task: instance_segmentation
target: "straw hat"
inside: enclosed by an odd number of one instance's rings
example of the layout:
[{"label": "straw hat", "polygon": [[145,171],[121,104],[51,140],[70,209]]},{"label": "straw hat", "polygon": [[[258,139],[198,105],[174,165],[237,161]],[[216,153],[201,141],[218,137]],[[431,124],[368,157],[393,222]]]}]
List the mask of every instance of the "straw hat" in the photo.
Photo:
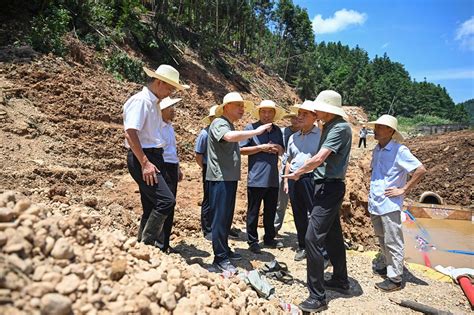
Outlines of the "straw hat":
[{"label": "straw hat", "polygon": [[169,65],[162,64],[154,71],[146,67],[143,67],[143,69],[148,76],[151,77],[158,79],[167,83],[175,87],[179,90],[183,90],[189,88],[189,86],[188,85],[180,84],[179,81],[179,72],[173,67]]},{"label": "straw hat", "polygon": [[219,105],[213,105],[209,110],[209,115],[203,118],[202,121],[204,124],[209,125],[211,122],[211,118],[216,116],[216,110],[218,106]]},{"label": "straw hat", "polygon": [[215,111],[216,117],[219,117],[223,115],[223,109],[226,104],[233,102],[239,102],[244,104],[244,107],[245,111],[251,111],[254,107],[254,103],[250,101],[244,101],[241,95],[237,92],[230,92],[224,96],[223,103],[217,107]]},{"label": "straw hat", "polygon": [[306,100],[302,103],[304,104],[299,105],[299,107],[292,106],[291,108],[293,109],[294,108],[297,113],[299,109],[307,110],[308,111],[315,112],[315,107],[316,109],[314,102],[309,100]]},{"label": "straw hat", "polygon": [[273,121],[277,121],[281,119],[282,119],[285,114],[285,110],[277,106],[275,102],[270,100],[264,100],[257,106],[256,106],[252,112],[253,117],[256,119],[260,119],[259,112],[259,110],[263,108],[267,108],[274,109],[275,111],[275,115]]},{"label": "straw hat", "polygon": [[342,107],[342,98],[340,94],[332,90],[326,90],[319,93],[314,102],[315,106],[315,110],[318,111],[329,113],[341,116],[347,119],[348,117]]},{"label": "straw hat", "polygon": [[377,124],[387,126],[395,130],[395,132],[391,138],[399,142],[403,141],[403,137],[398,130],[398,122],[396,118],[390,115],[385,114],[380,117],[375,121],[374,121],[367,123],[370,127],[375,128],[376,123]]},{"label": "straw hat", "polygon": [[180,101],[181,101],[181,98],[172,99],[169,97],[167,97],[162,100],[161,101],[159,105],[160,105],[160,109],[162,110],[171,106],[175,104]]},{"label": "straw hat", "polygon": [[297,116],[298,114],[298,110],[301,106],[303,104],[296,104],[292,106],[290,106],[290,112],[292,112],[296,114]]},{"label": "straw hat", "polygon": [[298,116],[298,114],[293,111],[292,111],[285,113],[285,114],[282,118],[284,119],[293,118]]}]

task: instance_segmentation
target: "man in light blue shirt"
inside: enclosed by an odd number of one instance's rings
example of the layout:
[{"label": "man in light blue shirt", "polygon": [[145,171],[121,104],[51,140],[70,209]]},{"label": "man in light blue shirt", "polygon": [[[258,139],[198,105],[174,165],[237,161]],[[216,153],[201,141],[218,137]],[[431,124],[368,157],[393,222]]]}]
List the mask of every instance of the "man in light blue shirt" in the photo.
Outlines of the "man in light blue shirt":
[{"label": "man in light blue shirt", "polygon": [[[368,203],[368,207],[375,233],[379,240],[381,255],[379,265],[374,267],[374,273],[387,279],[374,285],[385,293],[402,289],[401,285],[403,270],[404,246],[401,218],[404,195],[413,188],[421,179],[427,171],[422,164],[410,151],[407,147],[398,142],[404,139],[397,129],[397,119],[389,115],[383,115],[376,121],[369,123],[375,127],[375,138],[379,143],[374,149],[371,165],[372,171]],[[407,183],[407,175],[414,171],[411,178]]]},{"label": "man in light blue shirt", "polygon": [[[298,110],[298,124],[301,129],[290,136],[285,154],[287,161],[285,169],[285,175],[295,171],[303,165],[305,161],[315,155],[318,151],[321,134],[319,127],[314,125],[317,118],[313,101],[305,101]],[[284,178],[284,189],[289,195],[292,207],[297,234],[298,246],[294,260],[300,261],[306,258],[305,243],[305,237],[308,225],[308,216],[311,212],[313,207],[313,202],[312,202],[315,184],[313,177],[313,173],[309,172],[301,176],[299,180],[297,181]]]}]

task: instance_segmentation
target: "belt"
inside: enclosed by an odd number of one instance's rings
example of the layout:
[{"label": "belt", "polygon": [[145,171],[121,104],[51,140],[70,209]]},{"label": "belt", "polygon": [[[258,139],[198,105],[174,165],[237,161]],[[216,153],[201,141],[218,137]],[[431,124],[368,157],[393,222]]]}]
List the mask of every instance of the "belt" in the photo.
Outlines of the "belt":
[{"label": "belt", "polygon": [[341,183],[345,181],[343,179],[335,178],[325,178],[323,179],[319,179],[315,180],[315,184],[332,183]]},{"label": "belt", "polygon": [[143,152],[155,154],[163,154],[164,150],[163,148],[142,148]]}]

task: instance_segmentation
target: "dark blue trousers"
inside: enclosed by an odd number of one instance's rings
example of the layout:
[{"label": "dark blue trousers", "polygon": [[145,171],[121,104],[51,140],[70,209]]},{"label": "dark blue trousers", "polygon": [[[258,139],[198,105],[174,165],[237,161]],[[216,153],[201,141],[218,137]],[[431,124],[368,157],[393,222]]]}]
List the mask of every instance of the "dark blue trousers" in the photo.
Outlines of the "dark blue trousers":
[{"label": "dark blue trousers", "polygon": [[257,230],[258,226],[259,211],[262,201],[264,205],[263,212],[263,221],[265,234],[264,237],[264,243],[274,240],[276,233],[274,223],[276,212],[276,208],[278,201],[278,195],[279,187],[273,187],[265,188],[257,187],[248,187],[247,190],[248,198],[248,202],[246,226],[248,238],[248,244],[251,245],[258,242],[258,234]]},{"label": "dark blue trousers", "polygon": [[289,196],[293,212],[296,230],[297,232],[298,245],[299,249],[305,249],[305,238],[308,225],[308,217],[311,213],[313,209],[313,205],[314,187],[315,185],[312,173],[309,175],[303,175],[298,181],[290,180],[288,181],[289,187]]},{"label": "dark blue trousers", "polygon": [[203,163],[202,175],[203,193],[203,197],[201,207],[201,225],[204,236],[212,232],[212,228],[213,214],[210,207],[209,202],[209,181],[206,180],[207,165]]},{"label": "dark blue trousers", "polygon": [[143,180],[141,166],[138,160],[131,150],[128,151],[127,156],[127,164],[129,172],[132,177],[136,182],[138,184],[143,211],[140,224],[138,239],[141,240],[141,234],[151,213],[154,212],[164,215],[169,216],[175,207],[175,198],[167,185],[163,176],[166,172],[166,171],[162,154],[164,149],[143,149],[143,150],[149,161],[155,165],[160,172],[157,176],[158,180],[157,184],[150,186]]},{"label": "dark blue trousers", "polygon": [[229,255],[230,249],[228,245],[228,238],[233,219],[236,197],[237,185],[237,181],[209,181],[209,195],[210,207],[214,213],[212,224],[212,243],[214,254],[214,263],[218,263],[225,260],[229,259]]},{"label": "dark blue trousers", "polygon": [[341,181],[339,182],[331,182],[315,183],[315,189],[313,201],[313,209],[311,213],[305,240],[307,256],[307,281],[310,297],[314,299],[323,300],[326,298],[324,285],[324,255],[323,251],[325,247],[333,267],[333,272],[332,279],[339,281],[342,283],[348,283],[346,255],[339,215],[339,211],[342,204],[345,192],[345,183]]},{"label": "dark blue trousers", "polygon": [[[164,178],[172,194],[176,199],[178,180],[178,172],[179,164],[175,163],[169,163],[165,162],[164,165],[166,171],[164,175]],[[173,224],[174,217],[175,207],[173,207],[164,224],[162,234],[160,238],[160,246],[161,250],[166,251],[169,247],[170,238]]]}]

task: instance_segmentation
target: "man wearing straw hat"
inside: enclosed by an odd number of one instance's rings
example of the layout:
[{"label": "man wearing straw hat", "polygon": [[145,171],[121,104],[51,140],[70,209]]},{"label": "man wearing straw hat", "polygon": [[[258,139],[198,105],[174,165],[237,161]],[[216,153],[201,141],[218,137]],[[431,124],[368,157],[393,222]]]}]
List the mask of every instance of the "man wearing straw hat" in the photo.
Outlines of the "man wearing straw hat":
[{"label": "man wearing straw hat", "polygon": [[259,211],[262,201],[264,205],[263,213],[264,235],[264,245],[274,248],[282,248],[283,244],[275,239],[276,234],[274,225],[276,209],[278,198],[279,183],[278,174],[278,157],[284,153],[283,135],[280,128],[273,124],[273,122],[281,119],[284,114],[284,110],[276,106],[274,102],[270,100],[264,100],[253,110],[252,115],[259,121],[247,125],[244,130],[254,130],[265,124],[271,124],[272,128],[266,133],[260,134],[240,142],[240,152],[244,155],[248,155],[248,174],[247,189],[248,203],[246,225],[249,248],[253,253],[261,253],[257,229],[258,225]]},{"label": "man wearing straw hat", "polygon": [[[305,238],[305,242],[307,257],[307,282],[310,296],[300,304],[300,309],[307,312],[317,312],[327,309],[325,288],[345,294],[349,294],[349,283],[347,271],[346,255],[339,215],[339,211],[342,204],[345,192],[345,176],[349,160],[352,138],[351,128],[348,123],[344,120],[347,116],[342,107],[342,99],[340,94],[331,90],[326,90],[319,93],[314,103],[314,109],[317,114],[317,118],[325,122],[322,132],[318,150],[316,154],[305,162],[302,166],[286,177],[290,179],[297,180],[306,173],[313,171],[315,188],[313,198],[313,205]],[[324,247],[326,249],[333,267],[333,274],[330,280],[324,281]]]},{"label": "man wearing straw hat", "polygon": [[[276,211],[274,224],[275,228],[275,232],[277,235],[283,224],[286,211],[288,204],[288,193],[284,191],[284,180],[281,176],[284,174],[286,162],[286,154],[284,153],[281,157],[281,166],[279,174],[279,189],[277,206]],[[293,110],[283,116],[283,119],[290,119],[290,126],[285,127],[281,128],[283,137],[284,149],[286,153],[287,146],[290,136],[299,130],[297,115],[298,117],[298,112]],[[300,106],[300,104],[297,104],[293,107],[295,108]]]},{"label": "man wearing straw hat", "polygon": [[218,105],[213,105],[209,111],[209,115],[204,118],[202,122],[206,124],[206,127],[201,130],[196,140],[195,149],[195,159],[202,171],[203,197],[201,205],[201,226],[203,234],[206,239],[211,240],[211,230],[213,214],[212,213],[209,204],[209,183],[206,179],[207,163],[207,153],[208,133],[209,127],[215,117],[215,111]]},{"label": "man wearing straw hat", "polygon": [[[321,134],[319,127],[315,124],[317,116],[313,102],[306,100],[301,106],[296,109],[298,112],[298,123],[300,130],[292,135],[289,140],[285,155],[287,158],[287,164],[285,168],[285,174],[293,172],[303,165],[305,161],[313,156],[317,153]],[[298,244],[294,260],[300,261],[306,258],[306,254],[305,237],[308,225],[308,216],[313,209],[314,180],[312,172],[301,175],[298,181],[290,180],[284,177],[284,189],[289,195],[292,207],[297,234]]]},{"label": "man wearing straw hat", "polygon": [[233,124],[237,120],[241,119],[245,111],[253,110],[253,103],[249,101],[244,101],[240,94],[236,92],[232,92],[225,95],[223,103],[216,108],[216,117],[209,127],[208,142],[208,154],[206,178],[209,182],[210,206],[214,214],[212,225],[212,243],[214,254],[213,266],[218,270],[228,271],[234,274],[237,270],[230,260],[240,260],[242,255],[232,252],[228,245],[228,238],[233,218],[236,197],[237,183],[240,178],[241,160],[238,142],[242,141],[270,130],[273,124],[269,123],[260,126],[254,130],[236,131]]},{"label": "man wearing straw hat", "polygon": [[[183,175],[179,166],[179,159],[177,153],[176,138],[174,129],[172,123],[175,117],[175,104],[181,100],[180,98],[174,99],[167,97],[160,102],[160,106],[163,122],[162,133],[161,133],[166,143],[163,153],[165,172],[163,172],[163,176],[174,197],[176,198],[178,182],[182,180]],[[163,228],[161,235],[158,241],[160,249],[164,252],[174,253],[176,251],[169,245],[175,211],[174,206],[171,212],[166,219]]]},{"label": "man wearing straw hat", "polygon": [[[374,136],[378,143],[374,149],[371,164],[372,171],[368,203],[368,207],[375,233],[379,240],[381,255],[378,262],[373,269],[374,273],[387,279],[376,284],[375,287],[385,292],[400,290],[402,285],[404,246],[401,217],[404,195],[415,187],[427,171],[419,160],[412,154],[408,148],[400,143],[404,138],[398,131],[398,123],[395,117],[388,115],[383,115],[375,121],[369,123],[370,127],[375,127]],[[407,183],[407,175],[414,171],[411,178]]]},{"label": "man wearing straw hat", "polygon": [[166,144],[161,133],[163,122],[160,109],[157,105],[159,101],[167,97],[175,90],[183,90],[189,86],[179,84],[179,71],[168,65],[160,65],[155,72],[145,67],[145,72],[152,80],[139,92],[127,100],[123,107],[123,116],[125,135],[125,145],[128,149],[127,158],[127,164],[130,174],[137,183],[139,188],[143,212],[138,233],[138,239],[148,245],[159,246],[158,239],[162,232],[165,221],[172,211],[175,205],[175,199],[162,175],[164,171],[163,149]]}]

